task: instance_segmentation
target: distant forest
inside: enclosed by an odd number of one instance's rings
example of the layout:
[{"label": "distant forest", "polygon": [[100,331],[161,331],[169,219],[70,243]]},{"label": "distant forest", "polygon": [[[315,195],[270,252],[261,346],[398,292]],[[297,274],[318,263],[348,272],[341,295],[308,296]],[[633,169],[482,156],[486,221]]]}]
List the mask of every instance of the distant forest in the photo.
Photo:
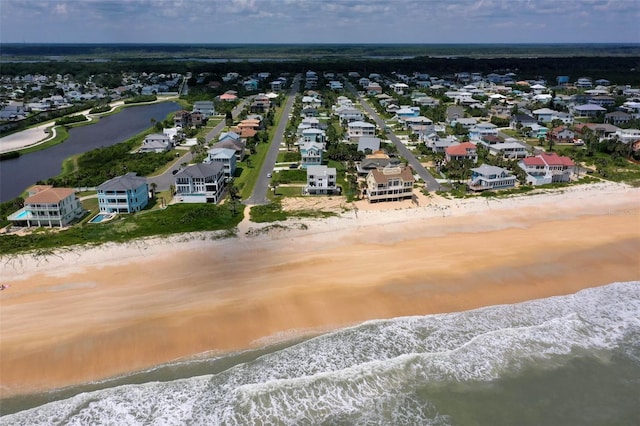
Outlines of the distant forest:
[{"label": "distant forest", "polygon": [[119,74],[124,72],[191,73],[209,73],[221,75],[234,71],[246,76],[257,72],[284,73],[295,73],[307,71],[344,73],[356,71],[363,75],[375,72],[384,74],[421,72],[439,76],[465,71],[487,73],[515,72],[522,79],[543,77],[552,83],[558,75],[567,75],[573,80],[585,75],[597,79],[604,78],[619,84],[640,84],[640,45],[579,44],[575,45],[369,45],[132,45],[38,45],[4,44],[0,46],[2,54],[2,75],[10,75],[69,73],[77,77],[101,74]]}]

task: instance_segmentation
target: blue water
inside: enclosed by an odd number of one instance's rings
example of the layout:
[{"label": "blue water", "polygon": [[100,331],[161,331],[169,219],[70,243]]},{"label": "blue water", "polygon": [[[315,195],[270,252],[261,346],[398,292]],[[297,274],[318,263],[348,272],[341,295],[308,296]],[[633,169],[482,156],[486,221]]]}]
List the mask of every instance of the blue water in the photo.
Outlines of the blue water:
[{"label": "blue water", "polygon": [[16,219],[22,219],[27,218],[30,214],[30,212],[26,210],[18,214],[15,218]]},{"label": "blue water", "polygon": [[177,103],[169,102],[151,104],[125,108],[116,114],[101,118],[97,123],[85,126],[69,129],[69,138],[62,143],[47,149],[23,155],[14,159],[2,161],[0,168],[0,203],[16,197],[28,187],[41,180],[45,180],[58,175],[61,171],[62,162],[68,157],[102,147],[109,146],[122,142],[148,128],[152,118],[158,121],[164,120],[169,112],[177,111],[180,107]]},{"label": "blue water", "polygon": [[90,220],[90,223],[99,223],[103,221],[108,216],[103,214],[99,214]]},{"label": "blue water", "polygon": [[[0,418],[2,425],[77,425],[100,424],[135,425],[256,425],[640,425],[640,282],[627,282],[582,291],[577,294],[457,313],[372,321],[324,335],[252,353],[206,358],[166,366],[115,381],[92,385],[103,389],[88,391],[86,387],[71,388],[59,393],[38,395],[3,402],[3,410],[29,409]],[[41,406],[43,399],[61,397]]]}]

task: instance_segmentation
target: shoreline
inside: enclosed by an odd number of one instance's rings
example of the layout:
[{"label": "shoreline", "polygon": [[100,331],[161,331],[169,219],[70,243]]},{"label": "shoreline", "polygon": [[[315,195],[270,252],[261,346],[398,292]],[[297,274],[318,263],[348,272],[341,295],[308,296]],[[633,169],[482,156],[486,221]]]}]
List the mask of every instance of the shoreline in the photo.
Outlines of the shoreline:
[{"label": "shoreline", "polygon": [[122,245],[110,244],[93,248],[58,252],[56,257],[41,260],[27,255],[16,256],[12,263],[1,257],[0,273],[11,288],[0,293],[2,335],[0,349],[1,396],[6,397],[106,379],[206,353],[222,353],[251,349],[319,330],[328,331],[369,320],[466,310],[481,307],[574,293],[580,289],[640,279],[640,219],[640,190],[612,183],[502,199],[433,199],[424,207],[381,211],[353,210],[333,219],[288,221],[289,229],[276,229],[248,237],[245,232],[256,224],[241,223],[238,238],[215,240],[207,233],[150,239]]}]

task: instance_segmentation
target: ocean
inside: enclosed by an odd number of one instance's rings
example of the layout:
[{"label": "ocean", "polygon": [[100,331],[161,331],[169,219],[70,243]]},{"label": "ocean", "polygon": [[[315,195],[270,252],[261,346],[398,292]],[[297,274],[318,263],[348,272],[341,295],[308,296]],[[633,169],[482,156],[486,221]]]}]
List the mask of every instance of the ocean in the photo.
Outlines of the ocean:
[{"label": "ocean", "polygon": [[616,283],[568,295],[509,305],[500,305],[464,312],[373,321],[310,338],[294,340],[256,350],[222,356],[204,356],[109,381],[2,401],[1,425],[430,425],[640,425],[640,282]]}]

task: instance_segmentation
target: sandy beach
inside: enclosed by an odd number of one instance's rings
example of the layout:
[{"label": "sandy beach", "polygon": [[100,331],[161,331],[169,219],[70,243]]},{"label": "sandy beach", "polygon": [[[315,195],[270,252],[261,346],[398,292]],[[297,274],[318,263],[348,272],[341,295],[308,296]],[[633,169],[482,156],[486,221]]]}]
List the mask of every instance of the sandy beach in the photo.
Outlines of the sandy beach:
[{"label": "sandy beach", "polygon": [[43,259],[30,256],[1,257],[0,280],[11,287],[0,292],[0,378],[2,397],[102,379],[209,352],[226,352],[259,346],[275,340],[321,332],[373,319],[456,311],[572,293],[584,288],[640,279],[640,189],[605,183],[510,198],[445,199],[437,196],[421,197],[418,207],[407,202],[369,206],[361,202],[337,217],[320,220],[294,220],[256,233],[259,225],[243,222],[236,238],[217,240],[209,234],[180,235],[162,239],[151,239],[123,245],[110,244],[94,248],[66,250]]}]

